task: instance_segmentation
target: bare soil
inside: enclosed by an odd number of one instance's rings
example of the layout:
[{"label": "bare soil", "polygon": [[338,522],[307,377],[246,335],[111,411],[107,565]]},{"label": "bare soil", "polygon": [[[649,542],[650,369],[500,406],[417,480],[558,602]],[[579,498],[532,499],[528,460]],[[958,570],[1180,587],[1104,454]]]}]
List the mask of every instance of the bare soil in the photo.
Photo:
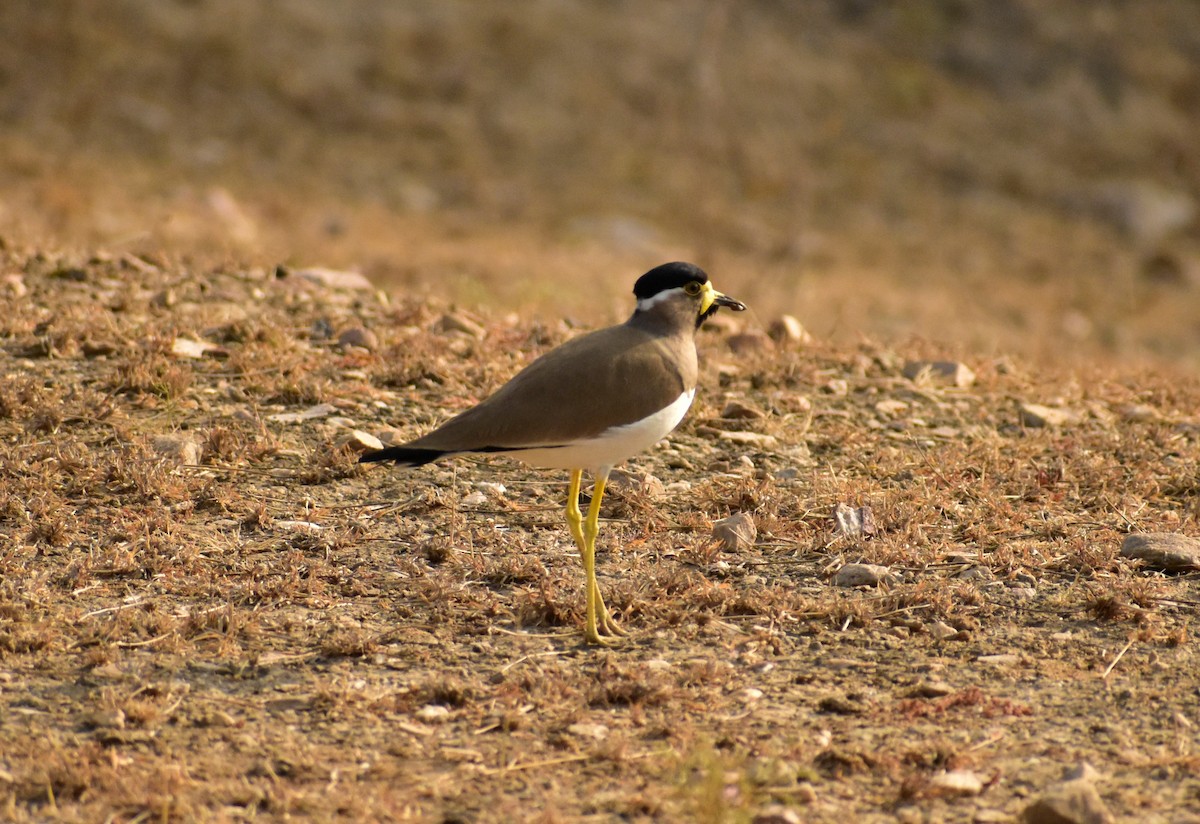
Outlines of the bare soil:
[{"label": "bare soil", "polygon": [[[481,325],[478,337],[444,323],[447,306],[394,293],[329,288],[260,268],[197,272],[167,260],[129,257],[72,260],[8,257],[3,310],[0,451],[5,481],[0,498],[0,789],[10,821],[315,819],[745,821],[779,803],[811,821],[974,820],[983,811],[1011,816],[1081,760],[1100,770],[1102,798],[1123,820],[1179,821],[1200,802],[1196,649],[1189,626],[1200,601],[1196,574],[1165,576],[1116,557],[1125,532],[1195,530],[1200,459],[1200,385],[1169,371],[1047,373],[1014,358],[969,360],[979,380],[967,389],[901,375],[906,359],[938,354],[872,344],[747,347],[728,321],[702,334],[703,382],[692,414],[666,444],[631,462],[605,502],[599,570],[608,602],[633,637],[614,650],[581,643],[582,572],[561,515],[566,478],[499,461],[462,461],[411,472],[359,466],[341,441],[350,427],[414,434],[493,389],[524,362],[575,331],[514,316],[460,315]],[[725,550],[710,537],[713,521],[749,512],[759,527],[753,546]],[[878,586],[836,587],[832,576],[848,561],[887,565],[892,575]],[[1076,416],[1060,428],[1023,427],[1020,402],[1057,404]],[[834,525],[836,505],[870,508],[868,534],[848,536]],[[972,771],[984,789],[962,797],[937,783],[944,771]],[[379,337],[375,351],[337,346],[335,335],[356,326]],[[219,346],[198,359],[174,353],[179,338]],[[294,422],[273,417],[329,403],[325,416]],[[763,417],[721,418],[732,400]],[[745,445],[728,432],[764,436]]]},{"label": "bare soil", "polygon": [[[1200,533],[1200,5],[1165,2],[520,3],[185,0],[9,0],[0,10],[0,592],[0,818],[15,821],[378,821],[1007,822],[1083,761],[1118,821],[1198,821],[1200,686],[1191,622],[1200,604],[1198,573],[1163,574],[1118,555],[1128,532]],[[458,461],[410,472],[359,466],[345,441],[353,428],[408,438],[480,399],[543,350],[629,313],[633,278],[668,259],[694,260],[751,309],[702,332],[703,381],[692,413],[665,444],[629,462],[604,501],[599,570],[606,600],[632,638],[612,650],[582,644],[582,571],[563,519],[566,477],[496,460]],[[728,549],[712,538],[713,523],[738,512],[754,517],[755,543]],[[962,387],[904,367],[926,359],[961,361],[977,376]],[[360,271],[374,288],[326,286],[302,276],[308,265]],[[772,341],[761,333],[788,312],[813,335],[805,344]],[[837,572],[859,561],[887,567],[879,584],[840,587]],[[1062,411],[1062,423],[1036,428],[1019,412],[1029,402]],[[370,331],[361,349],[337,343],[352,328]]]}]

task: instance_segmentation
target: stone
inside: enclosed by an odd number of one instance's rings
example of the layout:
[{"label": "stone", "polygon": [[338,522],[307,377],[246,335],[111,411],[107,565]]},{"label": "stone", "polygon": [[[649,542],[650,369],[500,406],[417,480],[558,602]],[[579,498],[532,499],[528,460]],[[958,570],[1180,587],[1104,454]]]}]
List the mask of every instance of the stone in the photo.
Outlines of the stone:
[{"label": "stone", "polygon": [[896,399],[885,399],[875,403],[874,410],[879,417],[888,418],[892,418],[897,417],[905,412],[910,408],[907,402]]},{"label": "stone", "polygon": [[346,347],[356,347],[375,352],[379,345],[378,337],[371,331],[362,327],[351,327],[341,332],[337,340],[339,345]]},{"label": "stone", "polygon": [[442,723],[450,719],[450,711],[446,706],[434,704],[430,704],[422,707],[415,712],[415,717],[422,722],[431,724]]},{"label": "stone", "polygon": [[275,526],[285,530],[313,535],[323,532],[325,528],[321,525],[313,522],[297,520],[281,520],[273,522]]},{"label": "stone", "polygon": [[1078,415],[1070,410],[1031,403],[1022,403],[1019,408],[1020,421],[1022,425],[1031,428],[1049,428],[1063,426],[1078,422]]},{"label": "stone", "polygon": [[463,506],[470,507],[476,507],[481,506],[486,503],[488,499],[486,494],[479,490],[475,490],[465,496],[461,502]]},{"label": "stone", "polygon": [[729,552],[748,549],[752,547],[757,537],[757,528],[752,517],[748,513],[740,512],[714,523],[712,531],[712,537],[721,544],[721,550]]},{"label": "stone", "polygon": [[154,451],[162,457],[172,460],[181,465],[199,465],[202,455],[202,448],[200,444],[191,438],[183,435],[162,435],[153,437],[151,444]]},{"label": "stone", "polygon": [[438,330],[443,332],[464,334],[475,339],[482,339],[486,333],[485,328],[479,323],[460,312],[448,312],[443,315],[437,325]]},{"label": "stone", "polygon": [[911,693],[912,697],[927,698],[935,698],[944,697],[953,693],[955,689],[945,681],[933,679],[920,682],[914,687]]},{"label": "stone", "polygon": [[751,818],[751,824],[802,824],[803,819],[797,812],[779,804],[774,804],[765,808]]},{"label": "stone", "polygon": [[605,725],[598,723],[579,722],[572,724],[567,727],[567,732],[578,738],[584,738],[599,741],[605,740],[609,733],[609,728]]},{"label": "stone", "polygon": [[811,342],[811,336],[798,319],[793,316],[784,314],[771,323],[768,329],[768,334],[777,344],[806,344]]},{"label": "stone", "polygon": [[975,660],[979,663],[997,666],[1011,666],[1020,663],[1020,657],[1012,653],[1001,653],[978,656]]},{"label": "stone", "polygon": [[833,519],[835,523],[835,531],[847,538],[858,538],[871,535],[876,532],[872,511],[869,506],[857,507],[852,507],[844,503],[839,503],[834,507]]},{"label": "stone", "polygon": [[[294,270],[291,274],[298,278],[320,285],[335,289],[358,290],[372,290],[375,286],[361,273],[317,267]],[[287,270],[281,272],[286,276]]]},{"label": "stone", "polygon": [[765,413],[755,407],[736,400],[731,400],[723,408],[720,414],[721,418],[728,419],[734,419],[749,420],[763,418]]},{"label": "stone", "polygon": [[1173,572],[1200,569],[1200,539],[1174,533],[1134,533],[1126,536],[1122,543],[1120,551],[1121,557],[1144,561],[1147,566],[1157,569]]},{"label": "stone", "polygon": [[737,444],[770,447],[774,446],[777,442],[776,437],[761,433],[749,432],[717,431],[717,437],[721,440]]},{"label": "stone", "polygon": [[20,298],[28,295],[28,288],[24,281],[23,275],[19,273],[8,273],[0,277],[0,284],[2,284],[6,293],[13,298]]},{"label": "stone", "polygon": [[1085,779],[1077,779],[1061,783],[1051,788],[1024,808],[1021,820],[1026,824],[1111,824],[1114,820],[1092,782]]},{"label": "stone", "polygon": [[936,640],[948,640],[955,637],[959,634],[958,630],[942,621],[935,621],[926,626],[930,636]]},{"label": "stone", "polygon": [[1083,780],[1094,782],[1101,778],[1101,774],[1088,762],[1082,761],[1065,772],[1063,779],[1064,781]]},{"label": "stone", "polygon": [[1113,181],[1103,185],[1097,191],[1096,203],[1102,216],[1140,243],[1151,246],[1188,226],[1197,214],[1197,201],[1186,191],[1179,189],[1168,189],[1151,180]]},{"label": "stone", "polygon": [[1133,422],[1155,421],[1161,417],[1159,411],[1155,407],[1148,404],[1133,403],[1123,405],[1117,408],[1117,413],[1123,420]]},{"label": "stone", "polygon": [[228,351],[219,346],[211,343],[184,338],[173,339],[171,352],[176,357],[192,359],[198,359],[206,356],[219,357],[228,357]]},{"label": "stone", "polygon": [[965,796],[977,795],[983,791],[984,783],[980,777],[974,772],[965,770],[953,770],[935,775],[930,781],[930,787],[938,794],[942,795]]},{"label": "stone", "polygon": [[268,420],[281,423],[298,423],[326,417],[335,413],[338,409],[331,404],[323,403],[308,408],[300,412],[279,413],[268,416]]},{"label": "stone", "polygon": [[895,577],[886,566],[860,563],[850,563],[841,567],[834,577],[833,581],[836,586],[850,588],[861,586],[877,586],[883,582],[893,582]]},{"label": "stone", "polygon": [[348,448],[352,451],[360,454],[381,449],[385,446],[377,437],[361,430],[353,429],[338,439],[335,445],[338,448]]},{"label": "stone", "polygon": [[961,388],[965,388],[973,385],[976,379],[975,373],[963,363],[952,361],[922,361],[918,360],[906,362],[902,372],[905,378],[919,383],[935,380]]},{"label": "stone", "polygon": [[774,350],[774,344],[772,339],[762,332],[751,331],[732,335],[727,340],[727,344],[732,352],[739,355]]}]

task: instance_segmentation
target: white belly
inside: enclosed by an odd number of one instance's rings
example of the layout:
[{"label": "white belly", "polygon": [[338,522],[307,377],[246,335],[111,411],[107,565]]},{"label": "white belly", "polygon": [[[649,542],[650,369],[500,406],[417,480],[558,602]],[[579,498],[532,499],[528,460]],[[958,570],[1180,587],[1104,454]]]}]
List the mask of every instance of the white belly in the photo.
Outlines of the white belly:
[{"label": "white belly", "polygon": [[506,454],[540,468],[608,470],[622,461],[651,447],[674,429],[684,417],[693,400],[695,392],[694,388],[682,394],[668,406],[646,418],[627,425],[611,428],[597,436],[560,447],[525,449]]}]

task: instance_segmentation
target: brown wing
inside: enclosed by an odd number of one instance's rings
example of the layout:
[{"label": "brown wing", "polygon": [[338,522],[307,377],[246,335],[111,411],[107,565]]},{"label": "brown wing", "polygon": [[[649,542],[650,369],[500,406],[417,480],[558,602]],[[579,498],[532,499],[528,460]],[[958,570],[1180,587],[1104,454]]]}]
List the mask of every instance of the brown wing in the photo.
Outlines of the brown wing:
[{"label": "brown wing", "polygon": [[664,408],[696,384],[696,354],[692,334],[662,337],[626,324],[600,330],[572,340],[538,358],[487,399],[407,446],[450,452],[563,445],[575,440],[595,436],[610,428],[632,423]]}]

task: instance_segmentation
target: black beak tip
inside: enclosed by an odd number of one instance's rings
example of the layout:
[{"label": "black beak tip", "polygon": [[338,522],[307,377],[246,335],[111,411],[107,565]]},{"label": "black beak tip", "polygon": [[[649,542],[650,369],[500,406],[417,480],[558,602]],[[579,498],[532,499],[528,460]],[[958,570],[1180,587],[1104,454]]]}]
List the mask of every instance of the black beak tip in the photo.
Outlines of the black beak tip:
[{"label": "black beak tip", "polygon": [[728,308],[733,311],[743,311],[747,309],[746,305],[741,302],[727,296],[723,295],[715,301],[718,305]]}]

